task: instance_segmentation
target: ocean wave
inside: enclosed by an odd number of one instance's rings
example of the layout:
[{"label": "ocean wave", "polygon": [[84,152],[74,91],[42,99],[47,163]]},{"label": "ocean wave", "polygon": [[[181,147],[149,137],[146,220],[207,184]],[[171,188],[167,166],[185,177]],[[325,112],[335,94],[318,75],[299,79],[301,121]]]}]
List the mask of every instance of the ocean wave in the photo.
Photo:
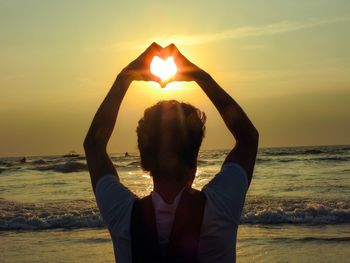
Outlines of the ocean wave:
[{"label": "ocean wave", "polygon": [[343,154],[347,152],[350,148],[350,147],[336,147],[331,147],[310,148],[297,148],[299,147],[293,148],[286,148],[266,149],[262,149],[261,152],[263,155],[274,156],[284,156],[305,155],[313,155],[332,154],[334,155],[339,154]]},{"label": "ocean wave", "polygon": [[9,162],[4,160],[0,160],[0,165],[6,166],[9,165]]},{"label": "ocean wave", "polygon": [[[300,242],[304,243],[313,242],[311,243],[318,242],[324,242],[328,243],[333,242],[337,243],[342,242],[350,242],[350,237],[346,236],[340,237],[332,237],[312,236],[309,236],[305,237],[270,237],[268,242],[274,243],[278,243],[285,242],[283,243],[296,242]],[[256,240],[256,238],[253,238],[253,240]],[[244,240],[247,241],[247,239]]]},{"label": "ocean wave", "polygon": [[319,150],[308,150],[292,149],[288,149],[286,150],[263,150],[262,153],[266,155],[275,156],[281,156],[306,155],[313,155],[329,153],[327,151]]},{"label": "ocean wave", "polygon": [[275,159],[269,158],[265,158],[258,156],[256,160],[257,163],[264,163],[271,162],[275,161]]},{"label": "ocean wave", "polygon": [[207,160],[202,159],[198,159],[197,164],[197,165],[202,167],[205,166],[217,165],[221,165],[223,162],[223,160],[219,160],[217,161],[213,160],[209,160],[205,159]]},{"label": "ocean wave", "polygon": [[305,159],[308,161],[327,161],[332,162],[330,161],[341,162],[345,162],[350,161],[350,158],[345,156],[341,157],[334,157],[324,156],[326,157],[314,158]]},{"label": "ocean wave", "polygon": [[130,162],[126,165],[129,167],[140,167],[141,163],[140,164],[140,160],[138,160]]},{"label": "ocean wave", "polygon": [[78,200],[68,202],[45,204],[39,204],[23,203],[7,201],[0,201],[0,230],[37,230],[61,228],[65,229],[76,228],[85,228],[102,227],[103,225],[99,212],[95,204],[95,202],[91,201]]},{"label": "ocean wave", "polygon": [[320,241],[324,241],[328,243],[329,242],[350,242],[350,237],[304,237],[299,239],[300,241],[309,242]]},{"label": "ocean wave", "polygon": [[265,199],[261,200],[253,199],[248,199],[245,205],[241,219],[241,223],[250,224],[327,224],[350,223],[350,202],[338,201],[323,201],[291,199],[282,201],[274,199]]},{"label": "ocean wave", "polygon": [[[67,201],[60,203],[41,203],[37,204],[29,203],[24,203],[0,200],[0,230],[37,230],[63,228],[63,229],[78,228],[90,228],[103,227],[104,225],[94,200],[83,200]],[[241,219],[241,224],[260,224],[264,225],[279,224],[313,224],[318,225],[331,224],[350,223],[350,202],[338,201],[293,200],[261,199],[248,198],[245,205]]]},{"label": "ocean wave", "polygon": [[308,158],[303,157],[287,158],[269,158],[258,156],[257,161],[257,163],[267,163],[272,162],[283,163],[296,162],[300,161],[305,162],[305,161],[316,162],[346,162],[350,161],[350,157],[348,156],[327,156]]},{"label": "ocean wave", "polygon": [[40,171],[52,171],[64,173],[78,172],[83,171],[87,171],[88,167],[87,168],[87,164],[79,162],[73,161],[67,161],[67,162],[55,164],[45,165],[37,165],[29,169]]},{"label": "ocean wave", "polygon": [[227,154],[231,151],[226,149],[222,149],[220,150],[206,150],[202,151],[202,150],[199,152],[199,156],[202,158],[214,158],[223,157],[227,155]]},{"label": "ocean wave", "polygon": [[15,171],[20,169],[20,167],[17,167],[9,166],[7,167],[0,167],[0,174],[4,172],[11,171]]},{"label": "ocean wave", "polygon": [[49,163],[45,160],[43,159],[37,159],[39,160],[34,160],[29,164],[38,165],[44,165]]},{"label": "ocean wave", "polygon": [[258,158],[256,160],[257,163],[262,163],[277,162],[277,163],[280,162],[284,163],[287,162],[294,162],[299,161],[302,159],[294,158],[283,158],[279,159],[275,158],[266,158],[258,156]]}]

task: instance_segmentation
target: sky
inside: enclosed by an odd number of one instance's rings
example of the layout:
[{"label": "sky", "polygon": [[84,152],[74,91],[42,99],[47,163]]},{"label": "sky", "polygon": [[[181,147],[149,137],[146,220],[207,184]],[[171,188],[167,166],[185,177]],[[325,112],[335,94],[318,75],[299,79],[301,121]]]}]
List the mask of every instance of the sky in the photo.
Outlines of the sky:
[{"label": "sky", "polygon": [[[164,46],[173,42],[190,60],[209,73],[244,109],[259,131],[260,135],[260,147],[269,147],[344,144],[350,144],[350,1],[333,0],[295,1],[270,0],[266,1],[203,1],[115,1],[66,0],[56,1],[46,0],[0,0],[0,156],[15,156],[64,154],[72,150],[83,152],[82,144],[94,114],[120,71],[154,41]],[[163,90],[154,84],[143,82],[132,82],[121,107],[116,126],[108,147],[109,152],[137,152],[136,126],[145,109],[160,100],[175,99],[193,104],[207,114],[207,130],[202,149],[232,148],[234,141],[214,107],[195,83],[176,83]]]}]

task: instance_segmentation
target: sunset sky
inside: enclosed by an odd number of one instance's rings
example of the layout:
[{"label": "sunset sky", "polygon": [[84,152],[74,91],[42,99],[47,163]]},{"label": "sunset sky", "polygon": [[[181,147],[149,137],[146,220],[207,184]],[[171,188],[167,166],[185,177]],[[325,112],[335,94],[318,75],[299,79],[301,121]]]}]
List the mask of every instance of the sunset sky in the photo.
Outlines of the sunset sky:
[{"label": "sunset sky", "polygon": [[[25,0],[0,0],[0,156],[11,156],[63,154],[72,150],[83,152],[82,143],[93,116],[120,70],[141,53],[153,40],[164,46],[172,42],[192,61],[211,74],[222,87],[241,104],[260,132],[260,147],[338,144],[350,144],[350,1],[331,0],[299,1],[235,1],[231,0],[219,1],[99,1],[77,0],[44,1]],[[164,90],[152,83],[134,82],[130,88],[121,107],[115,131],[109,145],[109,152],[137,151],[136,135],[135,131],[137,123],[145,108],[162,99],[177,99],[191,103],[207,113],[208,118],[206,138],[201,149],[231,148],[234,143],[214,107],[195,83],[176,83]]]}]

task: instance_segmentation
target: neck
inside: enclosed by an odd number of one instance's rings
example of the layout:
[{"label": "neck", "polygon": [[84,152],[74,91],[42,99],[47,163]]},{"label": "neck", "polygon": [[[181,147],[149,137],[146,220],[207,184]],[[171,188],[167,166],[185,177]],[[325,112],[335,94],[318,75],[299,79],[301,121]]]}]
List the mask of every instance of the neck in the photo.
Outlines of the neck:
[{"label": "neck", "polygon": [[[151,171],[151,175],[153,179],[154,191],[161,195],[161,196],[165,202],[171,204],[174,200],[179,192],[186,187],[191,188],[193,181],[195,176],[196,168],[197,167],[189,169],[178,169],[168,170],[170,169],[159,171]],[[178,174],[185,174],[182,178],[188,178],[187,180],[183,180],[179,181],[176,180]]]},{"label": "neck", "polygon": [[177,195],[184,187],[183,185],[173,185],[158,183],[154,183],[154,191],[155,191],[159,194],[160,194],[164,201],[169,204],[173,203]]}]

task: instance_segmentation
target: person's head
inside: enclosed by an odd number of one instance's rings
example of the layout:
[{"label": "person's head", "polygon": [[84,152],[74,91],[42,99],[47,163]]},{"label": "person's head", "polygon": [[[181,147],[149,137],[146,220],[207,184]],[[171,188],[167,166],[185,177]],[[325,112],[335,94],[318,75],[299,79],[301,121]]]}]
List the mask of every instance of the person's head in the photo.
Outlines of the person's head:
[{"label": "person's head", "polygon": [[181,103],[175,100],[161,101],[145,110],[144,115],[139,121],[137,129],[138,145],[141,157],[141,166],[145,171],[149,171],[156,181],[172,181],[185,182],[194,178],[188,178],[189,174],[193,176],[196,170],[198,153],[204,135],[206,118],[205,114],[198,109],[191,105],[186,103]]}]

